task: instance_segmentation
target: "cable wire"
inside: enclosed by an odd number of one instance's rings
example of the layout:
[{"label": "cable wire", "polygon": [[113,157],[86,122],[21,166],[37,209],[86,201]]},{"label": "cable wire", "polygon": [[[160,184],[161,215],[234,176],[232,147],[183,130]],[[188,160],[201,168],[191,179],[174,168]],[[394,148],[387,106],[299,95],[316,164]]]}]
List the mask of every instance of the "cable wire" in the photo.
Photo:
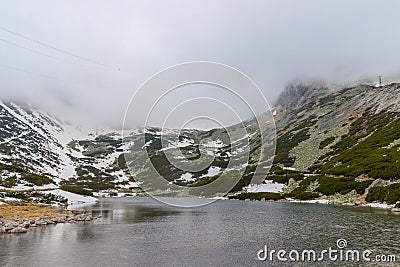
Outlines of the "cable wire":
[{"label": "cable wire", "polygon": [[55,77],[50,76],[38,73],[33,72],[18,68],[6,65],[0,64],[0,67],[6,68],[12,70],[19,72],[20,72],[31,75],[38,76],[49,79],[54,80],[60,81],[59,80],[59,79]]},{"label": "cable wire", "polygon": [[120,68],[98,62],[88,58],[78,55],[62,49],[56,47],[45,43],[34,39],[28,36],[15,32],[1,26],[0,25],[0,30],[2,30],[9,33],[28,40],[30,41],[62,53],[79,59],[84,60],[93,64],[99,65],[105,67],[120,70]]},{"label": "cable wire", "polygon": [[74,62],[65,60],[61,58],[55,57],[51,55],[43,53],[33,49],[11,42],[7,40],[3,39],[0,38],[0,41],[13,46],[29,51],[33,53],[47,57],[58,61],[65,62],[71,64],[72,64],[83,67],[87,67],[87,66]]}]

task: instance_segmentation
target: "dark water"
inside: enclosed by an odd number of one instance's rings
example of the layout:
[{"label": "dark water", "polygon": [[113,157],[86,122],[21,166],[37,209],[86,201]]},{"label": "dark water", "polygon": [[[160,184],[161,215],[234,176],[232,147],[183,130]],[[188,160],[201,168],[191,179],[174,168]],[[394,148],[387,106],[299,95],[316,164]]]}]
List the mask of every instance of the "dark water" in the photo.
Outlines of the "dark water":
[{"label": "dark water", "polygon": [[[363,265],[382,266],[400,266],[400,216],[389,212],[377,209],[308,204],[231,201],[220,201],[204,207],[192,209],[183,209],[168,207],[149,198],[103,199],[94,206],[86,208],[95,215],[101,214],[103,218],[92,222],[52,225],[31,230],[26,234],[0,236],[0,266],[283,266],[283,262],[257,261],[257,252],[266,245],[271,249],[299,250],[306,249],[322,250],[331,247],[336,248],[336,239],[347,239],[347,248],[362,250],[369,249],[376,253],[397,255],[398,263],[384,264],[363,263]],[[324,266],[331,263],[292,263],[287,266]],[[361,266],[361,264],[337,262],[333,265],[344,265]]]}]

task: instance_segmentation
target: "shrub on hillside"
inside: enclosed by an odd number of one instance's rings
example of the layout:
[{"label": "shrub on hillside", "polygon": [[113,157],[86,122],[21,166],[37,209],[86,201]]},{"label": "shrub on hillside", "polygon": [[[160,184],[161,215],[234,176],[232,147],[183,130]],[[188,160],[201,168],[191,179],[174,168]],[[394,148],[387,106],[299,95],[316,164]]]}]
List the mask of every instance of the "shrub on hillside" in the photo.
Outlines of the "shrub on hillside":
[{"label": "shrub on hillside", "polygon": [[1,181],[0,185],[1,185],[7,188],[10,188],[16,185],[15,177],[14,179],[13,177],[9,177]]},{"label": "shrub on hillside", "polygon": [[374,201],[383,203],[384,201],[388,204],[396,204],[398,200],[399,202],[400,200],[400,184],[393,184],[386,186],[374,187],[370,189],[369,190],[368,194],[365,200],[368,202],[374,202]]},{"label": "shrub on hillside", "polygon": [[336,193],[345,194],[346,194],[352,191],[352,190],[356,190],[358,194],[362,194],[366,191],[365,190],[372,182],[371,180],[367,181],[360,182],[356,182],[353,178],[336,178],[324,176],[319,176],[319,187],[315,190],[325,195],[332,195]]},{"label": "shrub on hillside", "polygon": [[23,170],[17,166],[13,165],[9,165],[1,163],[0,164],[0,171],[5,170],[6,170],[10,172],[19,172],[19,173],[23,172]]},{"label": "shrub on hillside", "polygon": [[54,181],[48,177],[46,176],[34,174],[29,174],[31,173],[23,175],[22,179],[28,182],[37,186],[42,186],[47,184],[54,183]]},{"label": "shrub on hillside", "polygon": [[293,131],[287,133],[278,138],[276,148],[276,154],[274,158],[274,164],[278,164],[276,163],[282,164],[286,166],[292,166],[294,162],[294,158],[290,157],[289,154],[290,150],[297,146],[301,141],[307,140],[310,136],[309,132],[309,128],[305,128],[297,132],[293,132]]},{"label": "shrub on hillside", "polygon": [[366,198],[367,203],[368,202],[381,202],[381,203],[385,202],[388,204],[396,204],[399,200],[400,202],[400,184],[396,183],[388,186],[380,187],[374,187],[370,189]]},{"label": "shrub on hillside", "polygon": [[312,192],[307,192],[307,189],[311,182],[313,182],[319,177],[317,176],[310,176],[301,181],[298,187],[296,188],[291,192],[286,195],[286,196],[295,198],[301,200],[309,200],[317,198],[319,195],[319,194]]},{"label": "shrub on hillside", "polygon": [[64,185],[60,187],[62,190],[77,194],[88,196],[93,196],[93,195],[92,191],[88,190],[78,186],[68,185]]},{"label": "shrub on hillside", "polygon": [[231,196],[228,198],[243,200],[247,199],[254,200],[263,200],[261,199],[270,200],[274,200],[274,201],[285,198],[280,194],[279,193],[265,192],[261,192],[259,193],[242,193],[235,196]]},{"label": "shrub on hillside", "polygon": [[328,137],[322,141],[321,142],[319,146],[319,149],[322,149],[329,145],[335,141],[335,137],[331,136],[333,137]]},{"label": "shrub on hillside", "polygon": [[299,181],[303,179],[304,177],[304,175],[300,173],[290,173],[292,174],[280,175],[270,175],[266,177],[266,180],[274,180],[272,181],[279,183],[286,184],[288,183],[290,179],[294,179],[295,181]]}]

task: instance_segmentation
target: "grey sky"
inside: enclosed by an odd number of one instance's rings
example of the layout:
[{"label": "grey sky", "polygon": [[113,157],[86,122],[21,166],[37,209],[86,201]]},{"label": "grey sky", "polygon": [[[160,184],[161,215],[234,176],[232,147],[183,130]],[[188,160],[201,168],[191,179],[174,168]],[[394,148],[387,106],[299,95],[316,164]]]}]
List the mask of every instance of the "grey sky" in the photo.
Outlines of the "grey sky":
[{"label": "grey sky", "polygon": [[38,55],[0,40],[0,64],[42,75],[40,76],[0,66],[0,100],[15,99],[29,102],[73,123],[88,123],[94,127],[99,127],[105,124],[120,126],[128,100],[136,89],[151,75],[171,65],[194,60],[214,61],[230,65],[245,73],[257,83],[272,104],[286,84],[295,78],[308,79],[324,79],[331,83],[345,84],[364,79],[375,79],[378,74],[383,74],[389,81],[397,81],[400,76],[400,15],[400,1],[394,0],[330,0],[222,1],[161,1],[98,1],[51,1],[27,1],[3,0],[0,4],[0,26],[70,52],[120,69],[104,67],[71,57],[0,30],[0,38],[50,56]]}]

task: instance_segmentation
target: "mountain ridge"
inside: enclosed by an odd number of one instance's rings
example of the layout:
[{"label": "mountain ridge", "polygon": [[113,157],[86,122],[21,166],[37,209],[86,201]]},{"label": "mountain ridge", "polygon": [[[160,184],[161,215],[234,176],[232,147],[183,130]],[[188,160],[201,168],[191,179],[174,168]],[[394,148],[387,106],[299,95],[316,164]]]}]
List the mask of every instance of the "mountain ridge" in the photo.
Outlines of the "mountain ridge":
[{"label": "mountain ridge", "polygon": [[[343,177],[351,187],[357,187],[353,180],[362,181],[380,179],[384,181],[396,179],[400,174],[400,168],[392,168],[399,162],[397,152],[400,146],[400,136],[396,133],[400,126],[400,104],[397,100],[400,96],[400,85],[396,83],[378,87],[370,85],[360,85],[331,92],[323,82],[297,82],[288,86],[274,108],[274,115],[277,132],[277,147],[271,173],[261,172],[265,180],[282,180],[287,188],[297,183],[293,190],[286,190],[286,196],[312,198],[321,197],[322,192],[316,191],[318,183],[332,182],[329,177]],[[138,153],[136,162],[127,162],[124,153],[127,145],[150,154],[152,161],[171,183],[193,187],[214,181],[225,171],[231,155],[231,145],[225,136],[226,132],[220,129],[205,131],[185,130],[182,134],[171,129],[168,134],[178,136],[177,142],[170,142],[168,146],[173,151],[185,153],[182,161],[199,156],[202,138],[209,138],[219,145],[205,146],[208,152],[216,157],[211,166],[198,173],[192,173],[172,168],[165,159],[165,152],[160,145],[160,132],[158,128],[148,129],[144,145],[138,144],[140,131],[129,132],[124,145],[120,131],[107,130],[100,132],[84,132],[30,107],[22,107],[14,103],[6,103],[0,102],[1,125],[0,130],[0,162],[4,165],[14,165],[26,172],[48,176],[58,185],[77,186],[96,192],[103,190],[128,190],[138,186],[134,177],[150,175],[149,168],[142,155]],[[245,123],[246,137],[250,140],[251,156],[241,180],[230,192],[240,192],[250,185],[256,167],[261,143],[255,119]],[[25,185],[31,184],[22,174],[16,175],[3,166],[2,175],[2,187],[7,179],[16,178],[16,184]],[[300,182],[299,178],[306,173],[322,177],[313,179],[308,178]],[[372,156],[366,161],[361,161],[362,153]],[[390,182],[384,182],[377,185],[388,186]],[[129,164],[133,165],[133,169],[126,168]],[[364,193],[359,189],[358,197]],[[238,170],[227,170],[233,173]],[[346,190],[338,191],[350,193]],[[290,193],[294,191],[302,194]],[[374,164],[380,168],[374,168]]]}]

